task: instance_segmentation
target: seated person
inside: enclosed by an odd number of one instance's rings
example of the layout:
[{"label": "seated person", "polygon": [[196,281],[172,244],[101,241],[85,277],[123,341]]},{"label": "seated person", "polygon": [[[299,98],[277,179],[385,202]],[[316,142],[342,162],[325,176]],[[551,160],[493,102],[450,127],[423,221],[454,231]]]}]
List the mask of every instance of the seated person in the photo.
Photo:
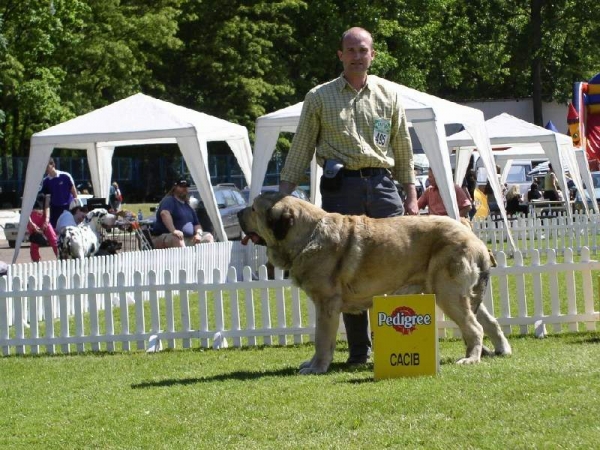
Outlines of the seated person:
[{"label": "seated person", "polygon": [[[428,174],[429,185],[418,199],[418,205],[419,209],[423,209],[427,206],[430,215],[448,215],[434,177],[432,169],[430,167]],[[472,203],[464,189],[458,185],[454,185],[459,212],[460,217],[467,217],[472,207]]]},{"label": "seated person", "polygon": [[528,214],[528,206],[522,203],[522,196],[519,189],[519,186],[513,184],[509,189],[506,195],[506,210],[507,214],[513,214],[521,213],[527,216]]},{"label": "seated person", "polygon": [[50,213],[48,208],[45,208],[45,194],[38,194],[28,221],[27,230],[29,234],[30,246],[30,256],[33,262],[37,262],[41,261],[41,257],[39,249],[42,246],[50,245],[55,255],[58,255],[57,241],[57,237],[54,229],[49,221],[49,217]]},{"label": "seated person", "polygon": [[154,248],[158,249],[189,246],[214,241],[212,234],[207,232],[203,232],[197,216],[194,210],[190,205],[188,191],[189,183],[184,179],[178,180],[160,203],[156,215],[156,221],[153,227],[152,234],[152,241]]},{"label": "seated person", "polygon": [[82,205],[81,200],[76,198],[69,204],[69,209],[62,212],[57,221],[56,230],[57,234],[61,234],[63,229],[69,226],[76,226],[83,221],[88,211],[86,207]]},{"label": "seated person", "polygon": [[530,189],[527,194],[527,198],[528,202],[530,202],[534,200],[538,200],[543,198],[542,194],[539,189],[539,187],[537,183],[533,182],[530,187]]}]

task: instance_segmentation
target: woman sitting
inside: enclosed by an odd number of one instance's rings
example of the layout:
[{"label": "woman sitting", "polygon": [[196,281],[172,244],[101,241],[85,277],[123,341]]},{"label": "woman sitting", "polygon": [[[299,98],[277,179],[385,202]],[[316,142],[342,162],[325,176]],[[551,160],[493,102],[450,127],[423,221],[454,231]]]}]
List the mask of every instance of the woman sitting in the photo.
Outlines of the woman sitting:
[{"label": "woman sitting", "polygon": [[522,203],[522,196],[517,185],[512,185],[508,191],[506,195],[506,213],[514,215],[520,213],[524,214],[526,217],[528,214],[528,205]]}]

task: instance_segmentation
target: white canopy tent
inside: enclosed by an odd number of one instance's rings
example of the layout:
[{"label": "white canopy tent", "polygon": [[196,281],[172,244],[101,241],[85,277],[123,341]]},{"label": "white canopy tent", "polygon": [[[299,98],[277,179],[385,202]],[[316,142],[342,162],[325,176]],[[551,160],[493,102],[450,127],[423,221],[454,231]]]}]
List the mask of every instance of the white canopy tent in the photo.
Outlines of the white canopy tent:
[{"label": "white canopy tent", "polygon": [[226,141],[233,152],[248,183],[251,184],[252,156],[247,129],[242,126],[202,113],[138,93],[132,96],[35,134],[31,138],[30,156],[27,169],[19,229],[13,261],[17,258],[31,211],[50,156],[54,148],[69,148],[86,150],[94,191],[98,197],[108,198],[112,172],[111,163],[115,147],[126,145],[139,145],[165,143],[177,143],[189,169],[192,177],[206,206],[207,212],[214,226],[217,237],[223,241],[227,240],[210,181],[207,142],[214,141]]},{"label": "white canopy tent", "polygon": [[[537,143],[541,146],[553,167],[562,192],[568,192],[567,184],[564,172],[564,161],[566,161],[578,191],[583,192],[582,174],[587,186],[593,186],[589,169],[585,156],[579,157],[573,149],[571,137],[547,129],[525,121],[505,113],[504,113],[485,121],[488,136],[492,145],[512,145]],[[470,156],[474,148],[480,148],[465,130],[450,136],[447,141],[449,147],[458,149],[458,153],[455,175],[456,179],[462,179],[467,169]],[[517,159],[525,159],[529,157],[527,153],[523,153]],[[573,212],[567,207],[566,209],[569,215]],[[598,206],[594,205],[595,211],[598,212]],[[495,173],[494,171],[490,172],[486,166],[487,173]],[[593,192],[591,198],[595,198]]]},{"label": "white canopy tent", "polygon": [[[445,207],[451,217],[458,218],[459,216],[452,176],[452,172],[444,124],[462,124],[472,140],[476,142],[488,171],[494,170],[494,163],[484,123],[483,113],[476,109],[460,105],[401,85],[397,85],[408,120],[415,131],[424,149],[439,186],[447,186],[440,190]],[[251,200],[259,194],[265,175],[268,163],[272,156],[280,132],[295,132],[301,115],[302,103],[296,104],[258,118],[256,124],[256,133],[252,171],[253,182],[250,191]],[[318,184],[320,173],[313,158],[311,166],[311,201],[316,204],[320,204],[320,196]],[[501,190],[498,180],[491,185],[497,198],[501,198]],[[506,223],[506,214],[502,204],[502,214]]]}]

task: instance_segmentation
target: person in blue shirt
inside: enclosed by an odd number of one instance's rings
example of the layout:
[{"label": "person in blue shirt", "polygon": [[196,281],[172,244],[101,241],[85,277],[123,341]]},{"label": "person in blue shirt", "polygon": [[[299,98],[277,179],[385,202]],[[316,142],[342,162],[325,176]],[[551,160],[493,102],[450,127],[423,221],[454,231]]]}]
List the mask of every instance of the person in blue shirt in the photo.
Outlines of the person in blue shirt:
[{"label": "person in blue shirt", "polygon": [[53,158],[50,158],[46,169],[46,177],[43,178],[41,192],[46,196],[45,206],[46,212],[45,217],[46,223],[51,223],[52,227],[56,228],[57,221],[63,211],[68,210],[71,203],[78,196],[76,187],[72,177],[69,173],[57,170]]},{"label": "person in blue shirt", "polygon": [[212,234],[203,231],[195,211],[190,205],[188,191],[189,185],[188,181],[184,179],[179,179],[160,203],[156,215],[156,221],[152,230],[152,241],[154,248],[158,249],[188,246],[215,241]]}]

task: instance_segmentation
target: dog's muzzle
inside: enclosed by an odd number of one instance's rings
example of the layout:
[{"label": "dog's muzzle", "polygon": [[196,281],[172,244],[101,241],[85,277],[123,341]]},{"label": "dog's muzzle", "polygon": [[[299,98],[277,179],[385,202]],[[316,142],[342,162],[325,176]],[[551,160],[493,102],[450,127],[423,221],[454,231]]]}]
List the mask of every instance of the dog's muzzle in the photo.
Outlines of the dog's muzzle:
[{"label": "dog's muzzle", "polygon": [[251,210],[251,208],[249,207],[238,212],[237,215],[240,226],[245,235],[241,241],[242,245],[247,245],[250,240],[256,245],[266,246],[266,241],[259,235],[255,232],[248,229],[244,219],[244,215],[246,210]]}]

